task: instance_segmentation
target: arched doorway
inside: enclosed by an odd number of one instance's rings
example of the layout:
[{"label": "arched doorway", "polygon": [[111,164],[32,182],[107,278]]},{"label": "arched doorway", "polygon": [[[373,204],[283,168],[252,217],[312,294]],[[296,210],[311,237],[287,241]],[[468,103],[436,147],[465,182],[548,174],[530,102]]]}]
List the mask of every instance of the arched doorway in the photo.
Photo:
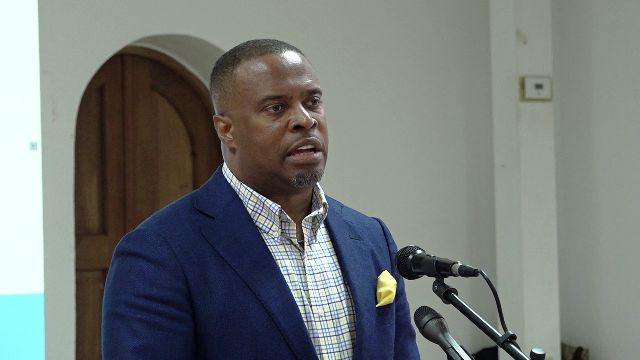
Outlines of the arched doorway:
[{"label": "arched doorway", "polygon": [[103,286],[113,250],[119,239],[157,209],[202,184],[221,161],[220,146],[211,121],[212,107],[207,89],[202,82],[172,58],[157,51],[139,47],[127,47],[109,59],[96,73],[85,90],[79,108],[76,129],[75,160],[76,299],[76,359],[100,359],[100,329]]}]

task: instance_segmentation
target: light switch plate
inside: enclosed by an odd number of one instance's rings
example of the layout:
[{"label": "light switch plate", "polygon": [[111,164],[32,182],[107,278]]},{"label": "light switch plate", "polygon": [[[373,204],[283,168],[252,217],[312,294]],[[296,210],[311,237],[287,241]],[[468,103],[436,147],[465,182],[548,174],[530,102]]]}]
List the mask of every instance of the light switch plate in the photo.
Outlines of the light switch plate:
[{"label": "light switch plate", "polygon": [[522,76],[521,79],[521,101],[551,101],[552,97],[551,81],[551,77],[539,76]]}]

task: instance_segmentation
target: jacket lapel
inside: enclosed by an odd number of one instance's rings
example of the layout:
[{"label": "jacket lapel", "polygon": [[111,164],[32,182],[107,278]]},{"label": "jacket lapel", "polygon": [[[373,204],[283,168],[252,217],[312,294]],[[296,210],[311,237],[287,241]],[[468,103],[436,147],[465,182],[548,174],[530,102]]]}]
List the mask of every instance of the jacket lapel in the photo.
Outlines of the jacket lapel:
[{"label": "jacket lapel", "polygon": [[207,240],[243,280],[261,302],[279,328],[297,358],[304,359],[318,359],[301,315],[289,288],[278,266],[253,221],[238,196],[225,179],[219,167],[210,180],[199,189],[193,205],[200,211],[209,216],[202,222],[201,231]]},{"label": "jacket lapel", "polygon": [[366,241],[360,237],[356,226],[342,215],[343,205],[329,198],[329,213],[327,217],[327,227],[336,251],[343,275],[349,288],[355,308],[356,328],[356,341],[353,359],[365,359],[369,358],[366,353],[365,344],[369,344],[374,340],[374,325],[369,315],[373,313],[371,309],[375,309],[376,274],[371,265],[370,256],[370,247]]}]

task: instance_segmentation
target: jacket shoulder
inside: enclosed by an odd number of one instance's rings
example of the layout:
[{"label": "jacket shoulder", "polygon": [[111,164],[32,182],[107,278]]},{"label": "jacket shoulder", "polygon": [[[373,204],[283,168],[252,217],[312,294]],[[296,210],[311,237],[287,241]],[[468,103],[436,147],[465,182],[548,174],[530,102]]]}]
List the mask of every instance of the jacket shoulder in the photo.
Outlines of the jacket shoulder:
[{"label": "jacket shoulder", "polygon": [[356,224],[360,226],[372,226],[376,228],[380,228],[381,220],[375,217],[372,217],[352,208],[333,198],[327,196],[327,201],[329,204],[329,208],[337,209],[336,211],[345,221]]}]

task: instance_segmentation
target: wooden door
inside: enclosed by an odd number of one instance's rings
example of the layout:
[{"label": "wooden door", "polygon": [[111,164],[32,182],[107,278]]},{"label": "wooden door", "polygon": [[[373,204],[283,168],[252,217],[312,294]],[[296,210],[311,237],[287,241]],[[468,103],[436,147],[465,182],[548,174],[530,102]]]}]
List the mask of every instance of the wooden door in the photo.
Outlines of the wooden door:
[{"label": "wooden door", "polygon": [[98,71],[87,87],[80,104],[77,122],[75,152],[76,305],[76,358],[84,360],[100,359],[100,332],[103,286],[114,247],[121,237],[136,226],[154,211],[203,183],[221,161],[220,144],[211,122],[212,108],[206,88],[193,75],[167,56],[151,50],[139,48],[127,48],[106,62]]}]

